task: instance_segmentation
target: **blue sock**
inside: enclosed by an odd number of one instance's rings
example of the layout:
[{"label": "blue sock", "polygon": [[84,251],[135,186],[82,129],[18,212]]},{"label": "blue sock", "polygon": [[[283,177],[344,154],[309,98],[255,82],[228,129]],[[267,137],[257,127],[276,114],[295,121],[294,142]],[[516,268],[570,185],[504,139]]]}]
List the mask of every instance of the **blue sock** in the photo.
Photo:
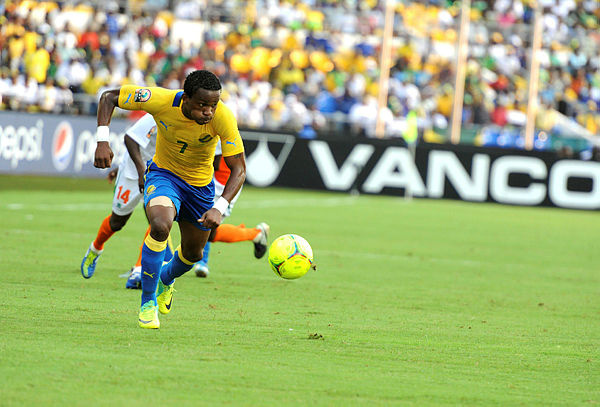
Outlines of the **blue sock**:
[{"label": "blue sock", "polygon": [[169,243],[165,251],[164,261],[168,262],[172,259],[173,255],[173,249],[171,245]]},{"label": "blue sock", "polygon": [[141,301],[142,305],[148,301],[152,300],[156,306],[156,298],[156,291],[158,284],[158,277],[159,277],[164,257],[164,249],[161,251],[154,251],[149,248],[145,241],[142,250],[142,255],[141,264],[142,268],[141,277],[142,292]]},{"label": "blue sock", "polygon": [[203,251],[203,255],[202,259],[197,263],[207,266],[208,262],[209,255],[210,251],[210,243],[211,242],[207,241],[204,247]]},{"label": "blue sock", "polygon": [[167,239],[167,246],[165,252],[164,260],[162,261],[169,262],[173,256],[174,251],[172,239],[170,233]]},{"label": "blue sock", "polygon": [[188,271],[192,268],[193,264],[189,264],[182,261],[179,255],[179,250],[176,250],[172,258],[169,263],[163,266],[160,273],[160,277],[164,285],[169,285],[173,284],[175,278],[179,277]]}]

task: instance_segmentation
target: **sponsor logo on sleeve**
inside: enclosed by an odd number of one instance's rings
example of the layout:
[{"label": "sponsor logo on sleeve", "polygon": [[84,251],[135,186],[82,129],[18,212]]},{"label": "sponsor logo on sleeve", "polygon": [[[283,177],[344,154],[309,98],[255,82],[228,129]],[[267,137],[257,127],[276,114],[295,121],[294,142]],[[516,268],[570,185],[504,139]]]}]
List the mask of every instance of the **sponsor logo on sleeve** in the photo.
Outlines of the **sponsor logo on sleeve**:
[{"label": "sponsor logo on sleeve", "polygon": [[134,98],[134,102],[145,102],[149,100],[151,96],[151,91],[148,89],[142,88],[144,89],[136,89],[135,91]]}]

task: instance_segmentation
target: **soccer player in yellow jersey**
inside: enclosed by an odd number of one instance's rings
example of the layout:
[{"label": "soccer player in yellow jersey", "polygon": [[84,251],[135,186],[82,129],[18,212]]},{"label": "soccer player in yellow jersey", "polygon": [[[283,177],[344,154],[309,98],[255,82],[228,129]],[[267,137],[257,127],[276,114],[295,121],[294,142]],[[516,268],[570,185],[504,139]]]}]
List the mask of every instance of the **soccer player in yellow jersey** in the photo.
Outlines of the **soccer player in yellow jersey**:
[{"label": "soccer player in yellow jersey", "polygon": [[[245,180],[246,168],[243,145],[234,115],[220,99],[221,85],[216,75],[206,70],[198,70],[189,74],[185,80],[183,90],[172,90],[156,87],[142,87],[126,85],[118,89],[105,91],[100,98],[97,117],[98,129],[94,165],[99,168],[109,168],[113,155],[108,142],[109,122],[115,107],[131,110],[144,110],[153,116],[158,128],[155,156],[148,163],[145,175],[144,206],[150,225],[150,233],[145,239],[142,254],[142,298],[138,324],[144,328],[159,328],[158,310],[165,315],[171,309],[174,280],[191,269],[194,264],[202,258],[202,252],[211,230],[221,223],[223,214]],[[214,203],[213,161],[216,144],[220,138],[223,159],[232,171],[220,198]],[[168,237],[174,220],[178,221],[181,237],[181,243],[168,263],[162,267]]]}]

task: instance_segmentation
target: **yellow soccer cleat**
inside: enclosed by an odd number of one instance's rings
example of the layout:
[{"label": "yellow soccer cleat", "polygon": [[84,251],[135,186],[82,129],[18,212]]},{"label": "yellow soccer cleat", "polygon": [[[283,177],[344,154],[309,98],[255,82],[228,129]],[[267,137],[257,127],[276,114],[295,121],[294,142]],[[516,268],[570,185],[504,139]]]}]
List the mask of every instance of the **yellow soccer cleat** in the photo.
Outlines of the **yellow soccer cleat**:
[{"label": "yellow soccer cleat", "polygon": [[158,318],[157,305],[154,305],[153,301],[148,301],[142,305],[139,314],[139,325],[141,328],[152,329],[158,329],[160,326],[160,322]]},{"label": "yellow soccer cleat", "polygon": [[167,314],[170,312],[172,304],[174,288],[174,283],[170,285],[166,285],[162,283],[160,277],[159,279],[157,290],[157,296],[158,310],[163,314]]}]

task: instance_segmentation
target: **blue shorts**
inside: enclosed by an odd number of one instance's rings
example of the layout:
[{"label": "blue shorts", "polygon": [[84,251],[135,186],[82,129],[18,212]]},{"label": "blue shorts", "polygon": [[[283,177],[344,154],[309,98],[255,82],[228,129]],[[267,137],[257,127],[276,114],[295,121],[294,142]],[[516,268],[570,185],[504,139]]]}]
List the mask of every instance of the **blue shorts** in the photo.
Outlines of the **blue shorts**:
[{"label": "blue shorts", "polygon": [[170,171],[165,169],[160,168],[151,160],[149,160],[145,174],[144,195],[144,206],[146,206],[151,199],[160,196],[168,197],[174,204],[177,212],[175,220],[179,222],[181,220],[188,221],[200,229],[206,231],[211,230],[201,225],[197,220],[207,211],[213,207],[214,193],[214,181],[203,187],[192,186]]}]

